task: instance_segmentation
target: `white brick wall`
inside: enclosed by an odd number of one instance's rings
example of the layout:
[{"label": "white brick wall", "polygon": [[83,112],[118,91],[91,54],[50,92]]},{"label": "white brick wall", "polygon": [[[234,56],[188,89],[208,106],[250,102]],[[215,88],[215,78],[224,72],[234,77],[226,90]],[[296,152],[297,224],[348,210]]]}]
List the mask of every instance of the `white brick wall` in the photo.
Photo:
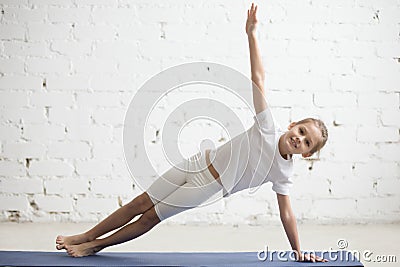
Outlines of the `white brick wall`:
[{"label": "white brick wall", "polygon": [[[161,70],[180,63],[205,60],[223,63],[249,75],[249,61],[244,26],[246,9],[251,2],[220,0],[215,1],[57,0],[1,0],[0,8],[0,212],[7,221],[92,221],[102,218],[140,193],[124,162],[122,143],[123,122],[129,101],[141,84]],[[329,128],[330,139],[319,160],[297,160],[292,197],[294,210],[301,221],[314,220],[329,222],[371,222],[400,220],[400,40],[399,36],[400,4],[399,0],[280,1],[259,2],[260,31],[259,35],[263,58],[266,66],[268,95],[278,121],[285,127],[289,122],[309,116],[321,117]],[[275,196],[268,183],[254,195],[243,192],[207,207],[185,213],[171,219],[170,223],[212,223],[245,224],[276,223],[280,220]],[[187,97],[199,96],[198,91],[190,95],[168,96],[157,109],[162,113],[169,111]],[[215,99],[227,101],[240,115],[246,125],[251,121],[250,112],[219,92],[214,93]],[[154,118],[146,135],[150,141],[156,140],[155,131],[161,127],[159,118]],[[186,131],[196,133],[213,128],[199,124]],[[162,154],[154,154],[158,169],[163,169]],[[149,147],[150,154],[160,150],[157,142]],[[221,132],[209,133],[217,141],[221,136]],[[192,138],[201,140],[200,134]]]}]

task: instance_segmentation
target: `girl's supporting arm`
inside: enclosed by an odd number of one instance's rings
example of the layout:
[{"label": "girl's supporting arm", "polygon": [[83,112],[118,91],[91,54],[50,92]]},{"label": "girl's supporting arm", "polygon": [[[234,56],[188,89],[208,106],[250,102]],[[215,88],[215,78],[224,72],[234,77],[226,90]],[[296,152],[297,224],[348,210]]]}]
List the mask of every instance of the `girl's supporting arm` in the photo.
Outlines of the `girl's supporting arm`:
[{"label": "girl's supporting arm", "polygon": [[292,210],[289,196],[283,195],[277,193],[278,204],[279,208],[281,221],[293,251],[296,252],[297,260],[301,261],[322,262],[326,262],[327,260],[319,257],[313,254],[306,255],[301,253],[300,246],[299,235],[298,235],[296,219]]}]

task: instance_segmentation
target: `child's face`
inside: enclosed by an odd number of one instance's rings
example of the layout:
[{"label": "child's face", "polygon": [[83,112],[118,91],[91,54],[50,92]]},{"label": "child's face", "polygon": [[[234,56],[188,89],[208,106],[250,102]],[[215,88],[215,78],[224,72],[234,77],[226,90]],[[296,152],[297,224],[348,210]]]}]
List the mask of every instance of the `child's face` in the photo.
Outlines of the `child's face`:
[{"label": "child's face", "polygon": [[282,136],[282,147],[280,148],[284,154],[302,154],[303,157],[308,157],[312,155],[311,150],[321,141],[322,137],[321,131],[313,122],[309,122],[300,124],[296,124],[296,122],[292,122],[288,127],[288,131]]}]

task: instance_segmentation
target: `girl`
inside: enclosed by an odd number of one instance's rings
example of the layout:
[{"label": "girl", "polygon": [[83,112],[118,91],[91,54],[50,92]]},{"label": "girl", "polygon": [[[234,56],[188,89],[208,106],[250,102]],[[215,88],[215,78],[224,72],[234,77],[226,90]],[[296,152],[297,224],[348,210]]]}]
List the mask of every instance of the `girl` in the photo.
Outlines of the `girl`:
[{"label": "girl", "polygon": [[[274,122],[264,97],[264,84],[265,76],[257,41],[256,37],[257,17],[257,7],[253,3],[247,13],[246,31],[249,45],[251,68],[251,77],[253,84],[253,100],[256,113],[254,117],[256,123],[251,128],[215,150],[206,150],[205,155],[197,154],[179,164],[162,175],[143,193],[116,211],[93,228],[84,233],[72,236],[60,236],[56,237],[57,249],[66,249],[69,255],[76,257],[92,255],[107,247],[125,242],[134,239],[150,230],[161,221],[181,212],[200,205],[222,189],[225,197],[241,190],[257,186],[269,181],[273,184],[272,188],[276,193],[282,223],[292,248],[296,255],[298,260],[321,261],[327,261],[314,255],[306,255],[301,253],[295,217],[290,204],[289,193],[293,165],[292,154],[300,154],[304,157],[308,157],[322,148],[327,140],[327,129],[322,121],[311,118],[291,123],[288,127],[288,131],[284,132],[274,127]],[[99,237],[121,227],[118,231],[108,237],[100,239]],[[141,215],[139,219],[128,224],[136,215]]]}]

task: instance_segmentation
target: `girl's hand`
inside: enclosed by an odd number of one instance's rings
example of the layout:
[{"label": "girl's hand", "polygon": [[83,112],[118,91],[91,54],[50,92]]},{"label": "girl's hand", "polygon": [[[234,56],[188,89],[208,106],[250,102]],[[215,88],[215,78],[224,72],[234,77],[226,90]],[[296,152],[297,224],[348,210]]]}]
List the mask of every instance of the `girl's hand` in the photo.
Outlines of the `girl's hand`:
[{"label": "girl's hand", "polygon": [[298,261],[315,262],[327,262],[329,261],[325,259],[317,256],[316,255],[311,253],[312,254],[305,254],[301,253],[299,258],[298,256],[297,259]]},{"label": "girl's hand", "polygon": [[257,11],[257,7],[253,2],[250,8],[247,13],[248,17],[247,16],[246,27],[246,31],[247,35],[250,35],[255,33],[256,31],[257,22],[258,22],[256,15]]}]

